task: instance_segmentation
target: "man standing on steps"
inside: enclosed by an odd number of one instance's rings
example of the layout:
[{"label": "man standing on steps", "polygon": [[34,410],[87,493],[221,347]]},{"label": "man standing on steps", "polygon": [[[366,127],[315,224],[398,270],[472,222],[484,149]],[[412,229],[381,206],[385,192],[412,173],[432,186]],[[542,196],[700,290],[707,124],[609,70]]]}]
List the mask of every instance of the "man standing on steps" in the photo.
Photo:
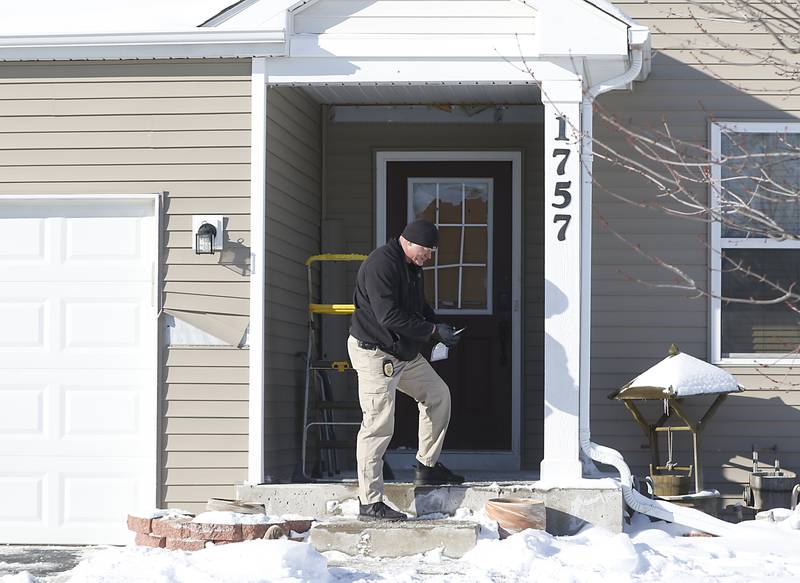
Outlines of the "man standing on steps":
[{"label": "man standing on steps", "polygon": [[431,339],[453,348],[460,339],[451,325],[435,323],[434,312],[425,301],[422,267],[431,257],[438,243],[438,230],[430,221],[416,220],[406,226],[401,236],[374,250],[359,268],[354,296],[355,311],[351,321],[348,349],[351,362],[358,375],[359,399],[363,417],[357,440],[356,453],[359,485],[360,517],[367,519],[402,520],[407,516],[383,503],[383,457],[394,432],[395,398],[397,389],[415,399],[419,409],[419,445],[415,475],[415,485],[461,484],[464,478],[453,473],[438,462],[450,417],[450,394],[448,386],[420,353],[420,347]]}]

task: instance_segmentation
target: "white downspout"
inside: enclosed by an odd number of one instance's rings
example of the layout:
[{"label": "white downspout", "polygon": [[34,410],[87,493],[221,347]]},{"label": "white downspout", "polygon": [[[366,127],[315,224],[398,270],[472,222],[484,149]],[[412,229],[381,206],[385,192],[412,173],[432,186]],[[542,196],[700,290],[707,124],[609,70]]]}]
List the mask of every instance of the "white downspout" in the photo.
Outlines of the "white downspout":
[{"label": "white downspout", "polygon": [[[633,489],[631,472],[619,451],[590,442],[590,357],[588,349],[581,352],[580,382],[580,424],[579,437],[581,450],[592,460],[615,467],[619,471],[623,497],[628,506],[635,511],[663,520],[684,525],[717,535],[729,533],[732,525],[702,512],[662,501],[649,499]],[[581,107],[582,146],[581,151],[581,211],[583,216],[581,259],[584,268],[581,275],[581,337],[583,346],[589,346],[591,326],[591,271],[592,201],[592,177],[593,101],[601,94],[632,82],[641,72],[644,61],[644,49],[642,45],[632,47],[630,67],[626,72],[615,78],[592,87],[588,90]]]}]

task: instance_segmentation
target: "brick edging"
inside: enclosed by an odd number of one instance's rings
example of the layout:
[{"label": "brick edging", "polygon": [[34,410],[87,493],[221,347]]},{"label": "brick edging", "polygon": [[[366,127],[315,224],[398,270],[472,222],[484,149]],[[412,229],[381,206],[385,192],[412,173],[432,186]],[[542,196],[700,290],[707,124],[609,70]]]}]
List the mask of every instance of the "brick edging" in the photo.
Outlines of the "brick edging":
[{"label": "brick edging", "polygon": [[195,551],[204,549],[207,543],[224,544],[274,537],[267,534],[270,526],[277,525],[282,530],[285,537],[290,537],[292,531],[299,533],[305,533],[311,528],[312,520],[290,520],[259,524],[234,524],[194,523],[192,516],[153,519],[128,515],[127,520],[128,529],[136,533],[135,541],[136,545],[177,550]]}]

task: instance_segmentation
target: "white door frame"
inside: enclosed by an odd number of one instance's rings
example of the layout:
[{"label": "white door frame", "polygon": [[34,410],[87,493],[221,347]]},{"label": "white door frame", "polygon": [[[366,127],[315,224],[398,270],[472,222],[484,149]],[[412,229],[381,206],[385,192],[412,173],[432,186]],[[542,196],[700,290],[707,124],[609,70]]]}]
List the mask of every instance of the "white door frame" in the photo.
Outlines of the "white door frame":
[{"label": "white door frame", "polygon": [[159,456],[159,435],[158,430],[160,425],[159,408],[159,329],[161,302],[161,297],[159,293],[161,236],[161,219],[162,197],[161,193],[146,193],[124,194],[42,194],[0,195],[0,203],[16,200],[23,201],[50,201],[57,202],[72,201],[115,202],[134,201],[139,202],[152,201],[154,215],[153,226],[149,234],[154,242],[151,260],[151,304],[153,317],[152,326],[151,367],[150,376],[153,387],[143,409],[152,412],[149,422],[149,434],[147,442],[151,461],[146,479],[150,492],[150,498],[154,508],[159,504],[158,464]]},{"label": "white door frame", "polygon": [[[521,297],[522,168],[522,153],[518,151],[377,151],[376,156],[376,199],[375,203],[376,247],[386,243],[386,172],[388,162],[485,161],[510,161],[512,165],[512,397],[512,446],[510,451],[490,451],[444,452],[442,458],[448,466],[456,469],[519,470],[521,461]],[[415,453],[387,452],[387,459],[394,467],[403,468],[414,463]]]}]

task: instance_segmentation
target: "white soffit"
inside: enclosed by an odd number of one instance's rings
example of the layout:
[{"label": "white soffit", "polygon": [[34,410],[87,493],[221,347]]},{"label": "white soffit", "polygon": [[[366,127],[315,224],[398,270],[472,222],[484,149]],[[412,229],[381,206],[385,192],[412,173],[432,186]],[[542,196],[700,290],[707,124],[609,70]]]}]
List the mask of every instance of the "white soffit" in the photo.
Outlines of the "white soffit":
[{"label": "white soffit", "polygon": [[393,85],[309,85],[303,87],[304,91],[316,101],[322,103],[344,105],[375,104],[380,105],[455,104],[519,104],[524,105],[541,103],[541,95],[538,87],[532,80],[530,84],[505,85],[459,84]]}]

